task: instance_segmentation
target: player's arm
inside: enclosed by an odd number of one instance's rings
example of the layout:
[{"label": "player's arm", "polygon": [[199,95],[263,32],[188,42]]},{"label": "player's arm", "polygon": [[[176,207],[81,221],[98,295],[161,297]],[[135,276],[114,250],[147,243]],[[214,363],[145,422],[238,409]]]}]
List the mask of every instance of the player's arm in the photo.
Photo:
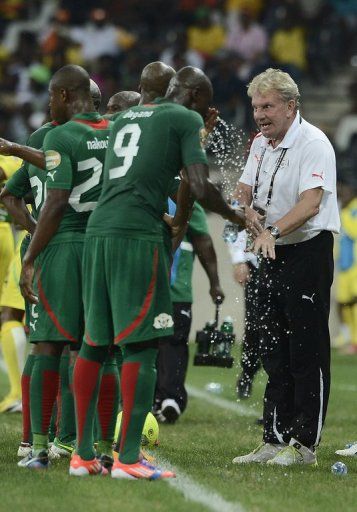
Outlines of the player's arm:
[{"label": "player's arm", "polygon": [[68,204],[68,200],[72,189],[72,163],[70,155],[71,151],[71,142],[66,140],[63,132],[58,134],[55,129],[46,135],[43,146],[46,159],[47,172],[52,171],[51,175],[47,177],[47,196],[44,204],[41,210],[35,233],[24,257],[20,281],[20,285],[23,296],[32,303],[38,302],[38,298],[35,295],[32,288],[32,284],[34,272],[34,262],[36,258],[47,245],[56,233],[63,217]]},{"label": "player's arm", "polygon": [[185,170],[188,180],[192,196],[205,208],[220,215],[224,218],[243,227],[245,226],[245,222],[244,213],[239,210],[232,210],[226,202],[218,189],[209,179],[209,174],[208,165],[203,163],[196,163],[185,166]]},{"label": "player's arm", "polygon": [[30,233],[33,234],[35,230],[36,226],[36,222],[30,213],[27,207],[24,199],[17,197],[10,192],[5,185],[0,195],[0,200],[5,206],[14,221],[25,229]]},{"label": "player's arm", "polygon": [[199,234],[191,236],[191,240],[194,250],[198,257],[200,262],[206,273],[210,283],[210,294],[214,302],[224,300],[224,294],[220,285],[218,273],[217,258],[212,239],[209,234],[197,235]]},{"label": "player's arm", "polygon": [[16,223],[24,227],[28,232],[33,233],[36,226],[36,222],[26,206],[26,200],[25,199],[30,192],[31,194],[31,185],[29,181],[28,171],[26,162],[23,164],[6,183],[0,195],[0,199],[3,203]]},{"label": "player's arm", "polygon": [[172,248],[174,253],[176,251],[185,235],[192,212],[194,201],[194,199],[191,194],[189,185],[186,179],[181,179],[180,183],[176,192],[169,197],[176,203],[176,210],[173,218],[165,214],[164,219],[170,226],[172,234]]},{"label": "player's arm", "polygon": [[46,168],[45,157],[43,151],[30,147],[24,145],[20,145],[9,141],[5,139],[0,138],[0,154],[7,156],[14,156],[22,159],[38,168],[45,170]]},{"label": "player's arm", "polygon": [[23,259],[20,283],[21,290],[24,298],[32,303],[37,303],[38,299],[33,292],[32,283],[34,271],[34,262],[36,258],[47,245],[53,237],[57,231],[62,219],[68,203],[68,199],[70,195],[70,190],[51,189],[47,191],[47,196],[38,221],[37,226],[27,251]]}]

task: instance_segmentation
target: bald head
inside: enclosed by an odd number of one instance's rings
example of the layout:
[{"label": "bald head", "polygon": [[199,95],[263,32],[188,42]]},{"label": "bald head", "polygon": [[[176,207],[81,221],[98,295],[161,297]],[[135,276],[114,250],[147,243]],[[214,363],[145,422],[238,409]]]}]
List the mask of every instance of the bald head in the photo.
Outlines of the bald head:
[{"label": "bald head", "polygon": [[51,80],[51,84],[53,87],[66,89],[72,91],[78,91],[89,92],[90,88],[90,78],[86,70],[80,66],[76,65],[66,65],[59,69],[53,76]]},{"label": "bald head", "polygon": [[213,96],[213,90],[212,85],[209,79],[201,69],[189,66],[181,69],[176,74],[171,80],[165,97],[174,101],[200,113],[203,117],[207,114],[208,107],[212,100]]},{"label": "bald head", "polygon": [[142,97],[141,103],[151,101],[157,97],[165,95],[170,81],[175,74],[175,70],[171,67],[161,62],[152,62],[145,67],[142,72],[140,82],[140,89]]},{"label": "bald head", "polygon": [[96,82],[94,80],[90,79],[90,94],[92,98],[95,110],[98,111],[100,106],[102,97],[100,89]]},{"label": "bald head", "polygon": [[87,112],[92,112],[95,110],[90,90],[90,77],[84,68],[76,65],[68,65],[63,67],[54,74],[51,80],[49,89],[50,95],[50,107],[52,119],[62,124],[72,118],[75,114]]},{"label": "bald head", "polygon": [[140,98],[141,97],[139,93],[135,91],[122,91],[113,95],[108,101],[106,114],[114,114],[128,109],[139,104]]}]

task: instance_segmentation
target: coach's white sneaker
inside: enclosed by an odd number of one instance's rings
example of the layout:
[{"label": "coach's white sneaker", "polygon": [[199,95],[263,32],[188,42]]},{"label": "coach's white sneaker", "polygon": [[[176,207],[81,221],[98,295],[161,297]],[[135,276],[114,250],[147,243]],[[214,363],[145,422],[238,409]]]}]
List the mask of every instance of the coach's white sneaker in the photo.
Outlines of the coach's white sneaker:
[{"label": "coach's white sneaker", "polygon": [[341,450],[337,450],[335,453],[338,455],[349,457],[357,457],[357,442],[354,443],[349,446],[350,447]]},{"label": "coach's white sneaker", "polygon": [[265,463],[277,455],[286,445],[278,444],[265,443],[263,442],[257,446],[253,451],[246,455],[235,457],[232,462],[235,464],[258,463]]},{"label": "coach's white sneaker", "polygon": [[291,439],[289,445],[284,448],[271,459],[266,463],[269,465],[292,466],[290,465],[310,465],[317,466],[317,460],[315,452],[314,452],[294,439]]}]

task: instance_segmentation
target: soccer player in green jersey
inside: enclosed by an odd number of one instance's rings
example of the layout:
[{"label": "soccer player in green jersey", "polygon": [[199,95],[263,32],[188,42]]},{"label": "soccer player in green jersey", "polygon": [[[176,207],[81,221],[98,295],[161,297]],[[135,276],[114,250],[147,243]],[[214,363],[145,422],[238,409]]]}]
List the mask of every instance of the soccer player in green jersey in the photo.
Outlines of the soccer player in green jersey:
[{"label": "soccer player in green jersey", "polygon": [[[100,192],[102,171],[109,133],[110,122],[104,119],[95,111],[90,92],[89,76],[84,69],[77,66],[65,66],[54,75],[50,84],[51,116],[66,125],[59,126],[45,137],[43,147],[46,158],[47,177],[46,181],[47,195],[34,235],[23,261],[21,284],[24,297],[34,304],[39,314],[35,332],[31,332],[31,340],[37,343],[38,353],[36,357],[31,382],[31,420],[33,432],[33,457],[26,465],[31,468],[44,468],[48,466],[47,447],[47,436],[49,420],[58,389],[58,372],[61,354],[65,343],[79,343],[83,334],[83,319],[81,293],[81,264],[84,233],[88,218],[97,201]],[[96,470],[101,472],[101,465],[97,462]],[[34,288],[31,283],[36,269]]]},{"label": "soccer player in green jersey", "polygon": [[[34,232],[40,210],[45,198],[46,174],[43,170],[37,168],[26,162],[23,162],[22,166],[7,183],[1,194],[2,200],[10,214],[17,223],[21,225],[31,234]],[[23,415],[22,414],[23,426],[22,441],[19,447],[18,455],[24,457],[31,451],[31,434],[29,400],[30,400],[29,394],[30,378],[35,357],[35,351],[36,347],[34,344],[26,361],[21,380]],[[48,122],[31,135],[26,144],[41,150],[45,135],[58,124],[55,122]],[[25,304],[26,312],[26,322],[29,327],[36,325],[37,316],[35,311],[31,318],[31,309],[29,304],[26,300]],[[23,198],[32,191],[33,197],[32,213],[30,213]],[[30,239],[29,235],[23,239],[21,250],[22,255],[26,252]]]},{"label": "soccer player in green jersey", "polygon": [[122,91],[113,95],[109,100],[107,106],[106,115],[113,115],[121,112],[133,106],[139,105],[140,98],[140,94],[135,91]]},{"label": "soccer player in green jersey", "polygon": [[[2,192],[4,203],[16,222],[26,228],[30,234],[34,233],[40,211],[43,205],[46,195],[46,171],[24,161],[22,166],[7,183]],[[71,378],[77,347],[72,343],[70,353],[68,344],[62,354],[60,369],[60,388],[59,399],[58,434],[51,449],[51,456],[69,456],[72,450],[72,444],[75,438],[75,426],[73,397],[71,389]],[[22,378],[23,426],[22,440],[18,450],[18,457],[25,457],[31,453],[30,391],[30,380],[36,352],[37,344],[32,344],[31,351],[27,359]],[[27,146],[42,151],[44,138],[49,131],[59,124],[56,120],[45,124],[32,134],[27,141]],[[35,331],[39,313],[36,309],[36,305],[30,305],[26,300],[26,312],[27,324],[31,331]],[[90,79],[90,92],[96,112],[100,108],[101,94],[99,87],[94,81]],[[2,139],[4,152],[6,143],[8,151],[15,150],[21,150],[21,146],[14,145]],[[25,254],[31,238],[29,236],[24,239],[21,249],[22,256]],[[30,195],[33,197],[31,214],[27,208],[24,199]]]},{"label": "soccer player in green jersey", "polygon": [[119,458],[113,465],[112,478],[141,478],[154,480],[174,476],[171,472],[164,472],[139,460],[140,440],[145,419],[152,405],[156,374],[155,365],[159,337],[171,335],[173,325],[170,295],[168,259],[164,249],[162,218],[166,208],[169,185],[184,166],[192,195],[206,207],[237,223],[243,224],[242,218],[227,205],[219,192],[209,180],[206,156],[201,146],[200,133],[204,126],[201,115],[205,116],[212,97],[212,87],[207,77],[200,70],[188,67],[183,69],[172,78],[166,97],[128,110],[118,116],[111,131],[105,165],[103,187],[99,202],[88,223],[83,263],[86,334],[75,368],[74,383],[77,419],[80,429],[78,433],[76,455],[71,461],[70,474],[84,475],[87,462],[94,458],[92,430],[93,405],[96,401],[100,370],[108,349],[113,342],[123,347],[123,363],[121,377],[123,412]]}]

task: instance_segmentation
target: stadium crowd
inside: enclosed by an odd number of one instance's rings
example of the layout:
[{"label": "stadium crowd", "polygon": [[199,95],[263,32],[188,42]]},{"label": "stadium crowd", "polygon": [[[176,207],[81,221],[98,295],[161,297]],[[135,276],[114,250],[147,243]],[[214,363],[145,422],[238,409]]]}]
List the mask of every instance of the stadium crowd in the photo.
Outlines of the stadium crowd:
[{"label": "stadium crowd", "polygon": [[[337,200],[336,201],[332,147],[329,144],[326,159],[332,167],[317,174],[314,167],[320,165],[320,151],[305,172],[315,171],[303,192],[313,190],[315,194],[311,216],[307,207],[300,216],[295,212],[295,198],[289,206],[298,220],[283,223],[285,209],[263,231],[262,216],[248,206],[258,198],[258,179],[265,152],[277,149],[292,125],[296,133],[302,129],[311,130],[299,115],[299,92],[295,82],[319,84],[337,64],[347,64],[353,58],[356,44],[356,9],[353,2],[345,2],[342,10],[339,1],[174,1],[166,15],[164,28],[160,23],[165,4],[159,0],[154,3],[131,2],[129,7],[120,2],[76,1],[75,7],[69,2],[24,2],[7,0],[0,6],[2,43],[0,47],[0,136],[24,144],[32,132],[42,126],[44,139],[29,159],[25,155],[29,148],[2,153],[6,156],[21,157],[39,171],[35,186],[31,167],[26,170],[32,190],[36,187],[35,209],[38,208],[39,182],[43,193],[43,211],[36,225],[25,206],[21,215],[15,206],[16,199],[25,198],[24,190],[19,193],[13,179],[7,182],[1,197],[15,220],[34,235],[23,261],[21,283],[23,295],[32,305],[32,319],[39,324],[32,328],[32,341],[39,344],[31,376],[31,427],[33,432],[33,447],[29,438],[25,448],[30,450],[23,461],[24,467],[45,468],[48,466],[48,436],[47,437],[53,405],[57,398],[57,387],[47,389],[45,377],[52,372],[59,376],[60,358],[70,330],[60,330],[57,316],[54,324],[61,335],[59,341],[38,329],[48,313],[47,295],[58,288],[48,281],[48,290],[42,284],[42,273],[36,272],[35,281],[43,309],[34,313],[39,301],[31,288],[35,261],[43,251],[50,269],[59,268],[53,263],[50,242],[69,241],[67,230],[73,234],[73,245],[81,245],[75,256],[81,264],[84,232],[89,212],[95,206],[100,190],[93,201],[80,202],[80,195],[92,189],[83,187],[79,180],[74,188],[71,174],[68,172],[66,182],[60,172],[89,171],[88,163],[94,160],[99,166],[98,185],[106,151],[105,169],[110,176],[99,206],[91,217],[84,254],[86,342],[82,345],[72,378],[77,414],[77,451],[71,462],[70,475],[102,474],[106,457],[112,458],[112,438],[103,434],[113,427],[117,412],[113,408],[101,427],[101,416],[105,407],[100,396],[101,367],[116,357],[108,348],[113,337],[112,329],[119,332],[115,340],[130,337],[132,331],[121,330],[125,323],[122,318],[113,328],[110,314],[103,314],[99,291],[105,288],[95,272],[90,271],[99,263],[92,258],[93,254],[100,259],[102,252],[102,223],[106,226],[108,240],[112,240],[112,226],[104,224],[115,217],[107,214],[107,202],[111,209],[117,206],[113,200],[125,191],[128,198],[128,212],[132,208],[130,188],[148,180],[146,168],[156,170],[155,164],[148,164],[148,156],[141,156],[146,165],[138,166],[137,176],[140,177],[131,183],[131,176],[125,178],[130,186],[122,190],[119,185],[112,196],[110,180],[126,177],[139,148],[138,142],[142,130],[147,136],[148,155],[157,158],[152,150],[159,139],[163,123],[158,121],[156,127],[159,135],[144,125],[153,112],[144,110],[171,103],[172,115],[177,125],[175,133],[183,133],[184,158],[175,165],[175,170],[185,167],[193,197],[199,198],[203,206],[242,226],[246,226],[257,238],[254,249],[275,260],[274,243],[324,212],[320,203],[325,190],[334,195],[326,196],[334,201],[334,224],[326,219],[310,232],[322,231],[322,237],[292,238],[287,244],[297,246],[301,241],[321,241],[328,231],[328,250],[318,247],[317,250],[330,255],[328,263],[332,282],[332,232],[338,232]],[[270,66],[287,71],[289,75],[273,68],[266,72],[279,73],[292,82],[297,92],[287,102],[290,110],[279,110],[275,123],[284,128],[273,134],[274,123],[266,120],[265,103],[254,106],[255,119],[268,143],[260,158],[252,196],[253,174],[248,179],[249,164],[241,181],[246,197],[244,219],[231,209],[205,174],[207,161],[202,149],[206,140],[201,132],[208,134],[201,117],[185,109],[185,117],[171,102],[198,112],[206,120],[209,104],[219,107],[222,118],[247,131],[254,129],[250,100],[245,85]],[[141,430],[136,426],[144,423],[147,411],[150,410],[155,385],[154,370],[158,345],[155,329],[168,329],[173,326],[172,318],[159,303],[154,318],[149,318],[151,338],[146,323],[123,350],[122,385],[123,387],[124,418],[119,461],[114,464],[115,478],[142,478],[142,471],[151,479],[175,476],[171,473],[160,473],[139,455]],[[325,345],[324,376],[320,368],[320,411],[313,403],[315,418],[308,437],[299,431],[306,428],[306,421],[296,420],[298,434],[295,439],[292,435],[291,421],[286,421],[285,438],[276,435],[277,399],[271,400],[270,410],[264,412],[265,444],[274,446],[274,457],[280,451],[291,458],[272,463],[291,465],[296,463],[295,453],[306,447],[307,455],[301,462],[316,464],[315,448],[319,442],[328,396],[329,343]],[[353,157],[349,154],[356,137],[355,103],[350,114],[340,121],[336,146],[340,153],[341,183],[347,185],[350,195],[345,196],[344,208],[349,207],[344,224],[343,240],[350,245],[341,248],[341,254],[351,253],[351,240],[355,243],[355,234],[348,230],[352,222],[354,230],[356,183]],[[167,276],[168,259],[154,244],[158,219],[161,227],[161,208],[168,194],[160,194],[154,225],[142,226],[142,216],[135,217],[131,229],[134,231],[140,227],[147,236],[138,248],[133,241],[131,249],[138,259],[131,275],[126,276],[129,288],[140,266],[142,270],[147,263],[147,253],[152,252],[153,268],[159,267],[158,276]],[[120,122],[110,126],[110,121],[94,111],[98,92],[91,90],[89,74],[103,95],[102,110],[118,89],[138,90],[138,70],[144,68],[139,89],[141,93],[140,108],[134,112],[135,124],[127,123],[127,113],[117,118]],[[114,267],[127,270],[125,258],[131,238],[126,233],[128,217],[122,195],[120,197],[121,218],[116,210],[116,232],[123,235],[116,248],[109,246],[105,249],[114,262],[121,250],[123,265]],[[341,317],[352,317],[351,340],[354,354],[357,346],[353,337],[356,334],[356,291],[347,289],[352,273],[348,274],[344,292],[340,297],[341,307],[348,305]],[[159,72],[155,77],[155,88],[147,84],[154,79],[144,75],[147,62],[161,60],[166,84],[158,94]],[[105,458],[99,463],[93,450],[93,425],[95,420],[97,400],[101,437],[98,452]],[[274,87],[258,89],[249,96],[254,99],[276,92],[285,109],[285,97],[282,94],[281,83]],[[125,311],[120,301],[124,299],[113,291],[115,287],[108,291],[108,311]],[[279,156],[269,189],[267,207],[270,206],[274,178],[280,166],[290,165],[282,160],[294,141]],[[69,220],[62,232],[58,229],[66,208],[77,217],[75,230]],[[270,459],[253,460],[257,451],[234,460],[236,463],[265,462]],[[46,111],[48,110],[48,85],[50,83],[51,122],[43,126]],[[301,298],[314,304],[315,288],[311,288],[309,297],[299,289],[299,302]],[[87,158],[89,150],[101,150],[100,160]],[[168,286],[163,287],[168,296],[158,294],[159,299],[171,304]],[[341,271],[348,270],[355,261],[341,262]],[[130,383],[140,383],[140,393],[132,393]],[[123,283],[125,275],[113,274],[113,281]],[[315,185],[317,179],[330,180],[326,186]],[[81,295],[81,271],[78,272],[78,297]],[[147,265],[148,289],[151,289],[150,265]],[[59,312],[67,322],[70,309]],[[137,329],[138,318],[131,318],[132,329]],[[46,273],[46,259],[41,260],[41,272]],[[103,265],[110,275],[109,256]],[[322,332],[323,342],[329,341],[329,336]],[[325,146],[328,138],[319,135]],[[296,182],[296,198],[301,189]],[[53,349],[54,340],[62,345]],[[211,79],[215,96],[212,102]],[[326,304],[329,303],[329,290],[326,292]],[[76,314],[82,322],[83,311]],[[201,173],[203,177],[200,183],[196,175]],[[129,136],[129,142],[125,146],[124,137]],[[250,161],[255,163],[252,148]],[[74,338],[82,339],[82,331]],[[2,181],[10,177],[5,172]],[[180,217],[180,203],[178,200],[178,215]],[[41,20],[41,31],[36,20]],[[350,85],[353,96],[355,85]],[[102,327],[96,322],[101,317]],[[47,178],[41,169],[47,169]],[[134,299],[135,306],[142,302]]]},{"label": "stadium crowd", "polygon": [[31,132],[42,124],[44,111],[48,101],[47,89],[50,76],[63,65],[74,63],[83,65],[98,84],[103,94],[103,106],[118,89],[137,90],[137,70],[143,68],[147,62],[161,60],[177,69],[187,64],[202,68],[212,81],[214,89],[214,102],[224,119],[246,130],[254,127],[246,94],[246,85],[253,76],[271,65],[287,71],[299,82],[309,81],[318,85],[339,64],[347,63],[356,52],[356,5],[354,1],[318,0],[176,0],[168,3],[161,0],[139,1],[80,0],[73,2],[66,0],[41,1],[3,0],[0,10],[0,136],[24,143]]}]

